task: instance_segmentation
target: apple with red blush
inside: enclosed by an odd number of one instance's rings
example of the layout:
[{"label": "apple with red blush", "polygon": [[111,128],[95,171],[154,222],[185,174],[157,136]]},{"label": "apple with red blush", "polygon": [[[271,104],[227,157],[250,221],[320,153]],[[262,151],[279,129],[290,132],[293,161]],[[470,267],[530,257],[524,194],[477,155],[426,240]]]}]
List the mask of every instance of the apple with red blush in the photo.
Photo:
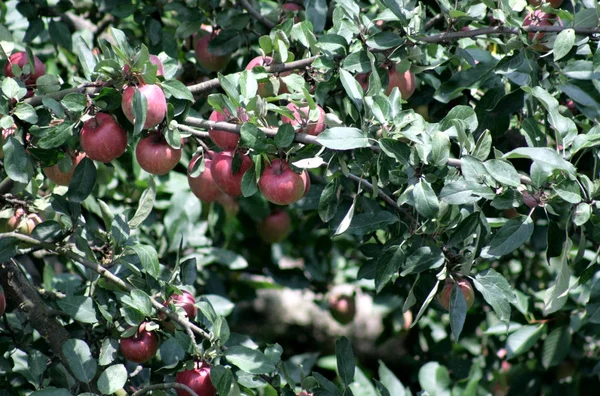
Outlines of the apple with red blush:
[{"label": "apple with red blush", "polygon": [[209,48],[210,43],[218,36],[219,30],[208,32],[202,28],[201,32],[204,34],[197,40],[195,47],[195,54],[198,64],[204,68],[212,72],[216,72],[224,69],[231,59],[231,55],[217,55],[211,52]]},{"label": "apple with red blush", "polygon": [[146,323],[144,322],[139,326],[134,335],[130,337],[120,339],[120,349],[123,356],[127,359],[137,363],[144,363],[153,358],[157,351],[159,346],[159,340],[157,334],[153,331],[146,331]]},{"label": "apple with red blush", "polygon": [[71,166],[68,172],[63,172],[60,168],[58,164],[43,168],[43,173],[51,180],[56,184],[59,185],[65,186],[69,185],[76,167],[86,155],[83,153],[73,154],[67,153],[71,159]]},{"label": "apple with red blush", "polygon": [[[240,135],[236,133],[211,128],[209,131],[209,137],[218,147],[224,150],[235,150],[237,147],[240,139]],[[236,116],[232,117],[226,109],[224,113],[214,111],[209,115],[209,120],[215,122],[226,122],[240,124],[248,121],[248,116],[246,112],[243,108],[238,108],[238,113]]]},{"label": "apple with red blush", "polygon": [[104,113],[98,113],[84,123],[80,133],[80,141],[82,149],[90,159],[106,163],[111,161],[123,155],[127,147],[127,133],[110,114]]},{"label": "apple with red blush", "polygon": [[20,69],[21,73],[19,77],[26,85],[34,85],[38,78],[46,74],[46,70],[45,66],[38,57],[34,55],[34,68],[31,70],[27,53],[26,51],[22,51],[11,54],[6,63],[4,69],[4,75],[7,77],[15,77],[15,70],[13,69],[16,65]]},{"label": "apple with red blush", "polygon": [[412,96],[416,89],[416,80],[415,76],[413,72],[409,70],[402,72],[397,71],[395,66],[392,66],[388,71],[388,85],[386,91],[386,95],[388,95],[392,92],[393,88],[398,88],[401,94],[402,99],[407,100]]},{"label": "apple with red blush", "polygon": [[241,158],[241,164],[235,173],[234,170],[234,151],[223,151],[214,156],[211,163],[211,172],[213,179],[220,190],[229,195],[235,197],[241,196],[242,192],[241,188],[243,175],[252,165],[252,161],[248,155],[238,154]]},{"label": "apple with red blush", "polygon": [[[199,396],[216,396],[216,390],[210,379],[210,370],[211,366],[206,361],[194,362],[194,367],[177,373],[175,377],[175,383],[186,385]],[[188,392],[182,389],[176,389],[177,396],[189,396]]]},{"label": "apple with red blush", "polygon": [[136,146],[136,159],[142,169],[151,174],[158,175],[165,175],[175,167],[181,158],[182,152],[181,148],[174,148],[169,145],[162,134],[158,130],[150,133],[147,137],[141,139]]},{"label": "apple with red blush", "polygon": [[276,209],[268,215],[265,219],[258,223],[257,228],[260,238],[265,242],[271,244],[281,242],[287,238],[291,230],[291,220],[289,215],[285,210]]},{"label": "apple with red blush", "polygon": [[133,124],[135,120],[133,112],[133,98],[137,89],[145,97],[147,106],[146,117],[143,127],[145,129],[149,129],[155,127],[163,121],[166,115],[167,107],[166,99],[163,91],[158,85],[152,84],[143,84],[136,87],[134,86],[129,86],[123,91],[122,102],[122,110],[128,120]]},{"label": "apple with red blush", "polygon": [[[444,286],[441,292],[437,296],[438,301],[448,312],[450,309],[450,302],[453,288],[454,288],[455,281],[447,277]],[[475,297],[473,287],[471,283],[466,279],[457,279],[456,282],[466,301],[467,309],[473,305]]]},{"label": "apple with red blush", "polygon": [[330,296],[328,303],[330,312],[333,318],[341,324],[345,325],[351,322],[354,318],[356,314],[356,304],[355,297],[351,295],[340,293],[335,293]]},{"label": "apple with red blush", "polygon": [[[258,82],[258,94],[262,97],[268,97],[277,95],[279,93],[287,93],[289,92],[286,85],[280,80],[280,85],[279,90],[277,93],[271,81],[267,82],[266,81]],[[246,70],[252,70],[254,67],[261,66],[267,67],[274,63],[274,59],[269,56],[259,56],[251,60],[246,67]],[[279,73],[280,77],[286,76],[291,74],[291,71]]]},{"label": "apple with red blush", "polygon": [[270,202],[280,205],[287,205],[296,202],[304,195],[305,189],[305,183],[300,175],[292,170],[288,163],[280,159],[273,159],[270,164],[265,167],[258,183],[258,187],[265,198]]},{"label": "apple with red blush", "polygon": [[[198,155],[193,157],[188,166],[188,183],[193,194],[202,201],[207,203],[215,201],[223,194],[214,181],[211,171],[211,166],[212,160],[206,156],[204,158],[204,169],[200,175],[196,177],[192,177],[191,174],[192,170],[196,163],[201,158]],[[215,154],[211,152],[207,154],[211,156]]]},{"label": "apple with red blush", "polygon": [[296,130],[296,132],[300,132],[315,136],[319,135],[326,128],[325,119],[325,111],[318,105],[315,106],[318,113],[316,120],[312,120],[310,116],[310,107],[308,106],[301,107],[293,103],[289,103],[286,107],[293,113],[293,118],[289,118],[285,116],[282,117],[282,122],[292,125]]}]

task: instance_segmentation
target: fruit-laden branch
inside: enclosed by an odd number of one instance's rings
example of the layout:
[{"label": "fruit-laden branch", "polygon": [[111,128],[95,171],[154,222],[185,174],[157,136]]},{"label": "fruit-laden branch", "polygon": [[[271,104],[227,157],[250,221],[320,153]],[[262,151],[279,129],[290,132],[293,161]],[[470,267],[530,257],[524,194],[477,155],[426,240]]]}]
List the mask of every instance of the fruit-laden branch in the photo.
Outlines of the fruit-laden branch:
[{"label": "fruit-laden branch", "polygon": [[[54,252],[82,264],[89,269],[95,272],[104,278],[125,290],[130,292],[135,289],[105,268],[69,250],[57,246],[51,243],[43,242],[29,236],[15,232],[8,233],[0,234],[0,239],[13,238],[35,247]],[[186,329],[190,328],[192,332],[208,339],[210,338],[209,334],[188,320],[177,315],[162,304],[153,298],[149,297],[154,308],[158,311],[164,313],[167,317],[180,325]]]},{"label": "fruit-laden branch", "polygon": [[258,21],[260,22],[267,27],[267,28],[272,29],[276,26],[276,24],[266,18],[262,15],[256,10],[255,10],[247,0],[238,0],[238,2],[244,9]]},{"label": "fruit-laden branch", "polygon": [[476,29],[466,31],[448,32],[436,35],[426,36],[410,36],[414,39],[418,41],[430,43],[438,43],[461,39],[462,38],[475,37],[483,35],[495,35],[506,34],[517,35],[523,32],[560,32],[569,29],[574,30],[576,34],[589,35],[600,34],[600,28],[582,28],[563,26],[540,26],[528,25],[530,26],[516,27],[511,27],[499,26]]},{"label": "fruit-laden branch", "polygon": [[[9,296],[18,306],[34,329],[38,331],[43,338],[47,341],[52,350],[59,359],[67,371],[76,379],[69,365],[68,361],[63,352],[63,346],[66,341],[71,338],[69,334],[61,324],[57,320],[52,311],[41,298],[37,291],[24,275],[14,260],[10,260],[0,265],[0,282]],[[83,389],[89,389],[90,385],[82,382],[80,385]]]},{"label": "fruit-laden branch", "polygon": [[[310,66],[319,56],[314,56],[309,58],[308,58],[286,63],[273,64],[273,65],[265,67],[265,70],[270,73],[274,73],[294,70],[297,69],[301,69]],[[213,79],[197,84],[188,86],[188,89],[194,94],[199,94],[204,93],[216,88],[220,87],[220,83],[218,78],[213,78]]]},{"label": "fruit-laden branch", "polygon": [[[188,117],[185,121],[188,125],[206,129],[215,129],[240,134],[241,127],[240,125],[224,122],[216,122],[193,117]],[[317,136],[308,135],[304,133],[296,133],[294,140],[299,143],[321,145],[317,140]],[[269,137],[275,137],[278,129],[272,128],[259,128]],[[448,161],[448,165],[459,168],[461,167],[461,159],[449,158]],[[520,175],[520,181],[524,184],[531,184],[532,182],[530,178],[526,176]],[[206,133],[187,128],[187,132],[189,132],[198,136],[204,137]],[[380,150],[379,146],[370,146],[369,148],[377,152]]]},{"label": "fruit-laden branch", "polygon": [[176,383],[166,383],[162,384],[158,384],[150,385],[133,393],[131,396],[139,396],[147,393],[154,390],[180,389],[185,391],[189,394],[193,396],[200,396],[187,386],[187,385]]}]

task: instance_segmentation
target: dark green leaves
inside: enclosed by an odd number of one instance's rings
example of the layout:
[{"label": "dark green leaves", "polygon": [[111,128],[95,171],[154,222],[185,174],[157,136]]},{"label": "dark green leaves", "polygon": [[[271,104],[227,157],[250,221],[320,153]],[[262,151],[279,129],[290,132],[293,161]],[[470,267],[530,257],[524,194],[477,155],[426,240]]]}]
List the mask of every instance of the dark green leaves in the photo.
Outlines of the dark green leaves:
[{"label": "dark green leaves", "polygon": [[474,284],[477,289],[483,296],[487,303],[491,305],[499,319],[507,324],[510,318],[511,311],[510,304],[515,301],[515,296],[511,286],[504,277],[493,269],[488,269],[476,275],[474,279]]},{"label": "dark green leaves", "polygon": [[344,337],[340,337],[336,342],[335,346],[336,352],[337,369],[340,377],[345,386],[349,386],[353,382],[355,370],[354,356],[353,355],[352,347],[348,338]]},{"label": "dark green leaves", "polygon": [[148,245],[137,244],[131,247],[138,256],[145,272],[152,277],[157,278],[159,271],[159,266],[158,255],[156,251],[152,246]]},{"label": "dark green leaves", "polygon": [[69,189],[67,193],[67,196],[71,202],[80,203],[84,201],[91,193],[95,185],[96,179],[96,169],[93,161],[86,157],[87,158],[82,159],[75,169],[73,176],[69,184]]},{"label": "dark green leaves", "polygon": [[534,229],[534,225],[531,217],[519,216],[519,217],[509,220],[494,236],[490,243],[488,254],[496,256],[503,256],[515,250],[528,241],[532,234]]},{"label": "dark green leaves", "polygon": [[414,187],[413,192],[413,196],[415,208],[419,214],[427,218],[434,218],[437,216],[439,209],[439,202],[436,194],[429,183],[424,180],[420,180]]},{"label": "dark green leaves", "polygon": [[95,376],[97,367],[97,362],[93,357],[87,344],[85,341],[77,339],[70,339],[65,341],[62,347],[62,351],[72,372],[78,380],[85,383],[89,383]]},{"label": "dark green leaves", "polygon": [[268,374],[275,370],[275,366],[271,364],[268,358],[261,352],[255,349],[251,349],[247,347],[239,345],[229,347],[225,353],[225,356],[229,362],[246,372],[254,374]]},{"label": "dark green leaves", "polygon": [[389,283],[393,276],[404,263],[405,257],[402,245],[398,244],[399,245],[392,245],[384,249],[376,265],[375,283],[377,294]]}]

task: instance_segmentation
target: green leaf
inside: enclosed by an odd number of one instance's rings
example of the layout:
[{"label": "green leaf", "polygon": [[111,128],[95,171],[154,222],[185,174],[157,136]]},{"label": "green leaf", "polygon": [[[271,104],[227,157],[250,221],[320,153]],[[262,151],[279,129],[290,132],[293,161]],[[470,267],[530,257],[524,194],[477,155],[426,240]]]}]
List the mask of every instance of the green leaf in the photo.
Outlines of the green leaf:
[{"label": "green leaf", "polygon": [[[552,258],[551,257],[550,262],[553,267],[558,268],[558,275],[556,281],[546,292],[544,299],[544,307],[543,311],[545,317],[558,311],[564,306],[568,299],[568,292],[570,284],[571,270],[567,259],[566,252],[563,251],[562,257]],[[568,242],[565,246],[569,246]]]},{"label": "green leaf", "polygon": [[355,371],[355,366],[354,357],[351,344],[347,337],[342,336],[336,340],[335,347],[338,373],[343,383],[348,386],[353,382]]},{"label": "green leaf", "polygon": [[219,395],[228,395],[230,391],[233,380],[233,374],[230,368],[218,365],[211,366],[210,374],[210,378],[211,382],[216,389]]},{"label": "green leaf", "polygon": [[405,259],[405,255],[401,245],[395,245],[385,248],[378,260],[376,267],[375,280],[376,292],[379,293],[391,280],[394,275],[404,263]]},{"label": "green leaf", "polygon": [[153,246],[147,245],[137,244],[130,247],[137,254],[139,258],[143,268],[146,273],[154,278],[157,278],[159,274],[159,266],[158,255],[156,251]]},{"label": "green leaf", "polygon": [[433,190],[428,182],[424,180],[420,180],[414,187],[413,192],[414,205],[418,213],[426,218],[434,218],[437,216],[439,209],[439,202],[436,194]]},{"label": "green leaf", "polygon": [[368,138],[360,129],[347,127],[333,127],[326,130],[319,134],[316,140],[318,143],[327,148],[334,150],[349,150],[357,148],[368,147],[369,145]]},{"label": "green leaf", "polygon": [[574,175],[576,172],[575,167],[571,163],[560,157],[556,151],[548,147],[520,147],[509,152],[503,155],[503,158],[507,159],[518,158],[528,158],[534,161],[541,169],[544,173],[550,173],[556,170],[562,170]]},{"label": "green leaf", "polygon": [[520,216],[510,220],[503,225],[499,231],[495,234],[490,243],[488,254],[495,256],[503,256],[515,250],[528,241],[533,233],[534,229],[534,225],[531,217]]},{"label": "green leaf", "polygon": [[269,359],[260,351],[239,345],[229,347],[225,352],[225,356],[229,362],[244,371],[253,374],[267,374],[273,372],[276,368],[269,361]]},{"label": "green leaf", "polygon": [[338,190],[340,187],[340,181],[336,178],[327,184],[323,190],[319,201],[318,208],[319,216],[323,222],[327,222],[331,220],[335,215],[337,211],[338,205]]},{"label": "green leaf", "polygon": [[520,87],[538,99],[547,110],[550,123],[558,133],[557,139],[559,143],[568,146],[578,133],[577,127],[572,119],[564,116],[558,111],[559,104],[556,98],[539,86],[532,88],[525,86]]},{"label": "green leaf", "polygon": [[75,169],[73,176],[69,184],[69,188],[67,194],[69,200],[74,203],[82,203],[92,192],[96,182],[96,168],[92,160],[86,157],[80,161],[80,162]]},{"label": "green leaf", "polygon": [[147,100],[145,96],[139,91],[136,87],[134,94],[132,98],[132,112],[134,119],[134,136],[138,135],[144,128],[144,125],[146,121],[147,111]]},{"label": "green leaf", "polygon": [[38,116],[34,108],[29,104],[21,102],[16,104],[15,110],[13,114],[15,116],[21,120],[27,122],[31,124],[36,124],[38,121]]},{"label": "green leaf", "polygon": [[27,94],[27,89],[19,85],[16,80],[10,77],[6,77],[2,82],[1,87],[2,93],[6,98],[19,100]]},{"label": "green leaf", "polygon": [[118,364],[107,367],[106,369],[99,377],[97,383],[99,391],[103,394],[112,394],[122,388],[127,383],[128,375],[127,370],[123,364]]},{"label": "green leaf", "polygon": [[572,204],[576,204],[580,203],[582,199],[579,184],[575,181],[566,179],[556,183],[552,183],[552,190],[561,198],[565,201]]},{"label": "green leaf", "polygon": [[62,346],[62,351],[73,374],[76,378],[78,380],[85,383],[89,383],[95,376],[97,368],[97,362],[93,357],[87,344],[85,341],[77,339],[67,339]]},{"label": "green leaf", "polygon": [[345,232],[356,235],[364,235],[381,229],[385,229],[388,225],[394,224],[399,221],[399,218],[394,214],[390,212],[381,210],[375,213],[365,213],[355,214],[349,227]]},{"label": "green leaf", "polygon": [[3,146],[4,156],[5,154],[4,163],[4,168],[9,178],[19,183],[28,184],[33,174],[33,165],[29,155],[27,155],[23,146],[14,136],[10,136],[5,142]]},{"label": "green leaf", "polygon": [[119,343],[116,339],[112,338],[105,338],[102,343],[99,356],[99,363],[102,367],[111,363],[118,357],[119,347]]},{"label": "green leaf", "polygon": [[70,93],[63,98],[60,102],[61,104],[68,112],[77,114],[83,112],[87,107],[88,103],[86,95],[78,93]]},{"label": "green leaf", "polygon": [[160,85],[163,90],[167,96],[171,96],[176,98],[193,102],[194,98],[192,94],[188,88],[181,82],[177,80],[169,80],[163,81]]},{"label": "green leaf", "polygon": [[511,286],[504,277],[493,269],[489,269],[483,271],[475,276],[474,280],[474,284],[478,291],[482,294],[484,298],[492,307],[496,313],[498,319],[508,324],[510,319],[511,309],[510,304],[515,302],[515,295]]},{"label": "green leaf", "polygon": [[569,326],[562,326],[553,330],[546,338],[543,345],[542,359],[542,363],[545,369],[559,365],[567,355],[571,346],[571,342],[572,338]]},{"label": "green leaf", "polygon": [[242,178],[242,195],[245,197],[249,197],[253,195],[258,191],[258,187],[257,183],[256,176],[255,166],[250,167],[244,174]]},{"label": "green leaf", "polygon": [[374,49],[383,50],[392,48],[397,47],[404,43],[404,40],[400,36],[389,31],[377,33],[369,37],[366,42],[366,45]]},{"label": "green leaf", "polygon": [[353,76],[347,71],[343,69],[339,70],[340,75],[340,79],[348,97],[349,97],[356,106],[359,111],[362,111],[363,105],[363,89]]},{"label": "green leaf", "polygon": [[77,321],[83,323],[93,324],[98,322],[92,298],[84,296],[78,296],[69,296],[57,300],[57,304],[61,310],[67,313]]},{"label": "green leaf", "polygon": [[252,149],[260,153],[267,151],[268,144],[267,139],[263,131],[262,131],[256,126],[248,122],[243,124],[240,131],[241,139],[241,145]]},{"label": "green leaf", "polygon": [[383,138],[378,141],[378,143],[384,153],[388,156],[395,159],[403,165],[408,166],[411,152],[409,146],[405,143],[395,140],[387,138]]},{"label": "green leaf", "polygon": [[451,384],[451,380],[447,368],[441,365],[437,362],[428,362],[420,368],[418,375],[419,384],[421,385],[422,389],[432,395],[450,395],[449,388]]},{"label": "green leaf", "polygon": [[433,136],[431,142],[431,151],[429,155],[429,160],[432,165],[438,167],[444,167],[447,163],[449,158],[450,150],[450,142],[449,137],[445,134],[440,132],[436,132]]},{"label": "green leaf", "polygon": [[449,310],[450,314],[450,322],[452,334],[455,342],[458,342],[461,333],[466,319],[467,309],[468,309],[466,300],[460,288],[457,283],[454,283],[451,293],[450,300]]},{"label": "green leaf", "polygon": [[95,57],[85,41],[81,36],[76,36],[74,39],[74,51],[77,56],[79,60],[79,64],[81,65],[83,74],[86,79],[90,80],[93,72],[96,66],[96,61]]},{"label": "green leaf", "polygon": [[385,364],[380,359],[378,369],[378,375],[381,382],[389,392],[390,395],[397,396],[406,396],[406,390],[403,384]]},{"label": "green leaf", "polygon": [[285,123],[280,126],[276,135],[274,139],[275,143],[278,148],[286,148],[290,146],[294,142],[295,134],[294,128],[291,124]]},{"label": "green leaf", "polygon": [[129,227],[133,229],[139,227],[152,211],[153,209],[156,197],[156,186],[153,178],[150,178],[148,182],[148,188],[144,190],[140,198],[139,202],[138,207],[134,215],[129,222]]},{"label": "green leaf", "polygon": [[542,334],[546,325],[542,324],[538,326],[529,325],[531,326],[525,326],[513,333],[509,335],[506,342],[507,358],[511,359],[528,351],[534,346]]},{"label": "green leaf", "polygon": [[483,164],[486,169],[491,176],[500,183],[506,185],[514,187],[518,187],[521,183],[519,174],[511,163],[507,161],[493,159],[485,162]]},{"label": "green leaf", "polygon": [[417,274],[429,270],[439,268],[444,262],[445,258],[441,250],[436,247],[423,246],[414,251],[406,260],[406,262],[400,275],[403,277],[410,274]]},{"label": "green leaf", "polygon": [[557,61],[565,57],[570,52],[572,48],[575,43],[575,31],[572,29],[565,29],[558,34],[555,39],[553,49],[554,61]]},{"label": "green leaf", "polygon": [[53,128],[48,129],[40,139],[38,143],[38,146],[43,149],[49,149],[59,147],[66,143],[74,134],[73,129],[73,124],[69,122],[62,122],[62,123]]}]

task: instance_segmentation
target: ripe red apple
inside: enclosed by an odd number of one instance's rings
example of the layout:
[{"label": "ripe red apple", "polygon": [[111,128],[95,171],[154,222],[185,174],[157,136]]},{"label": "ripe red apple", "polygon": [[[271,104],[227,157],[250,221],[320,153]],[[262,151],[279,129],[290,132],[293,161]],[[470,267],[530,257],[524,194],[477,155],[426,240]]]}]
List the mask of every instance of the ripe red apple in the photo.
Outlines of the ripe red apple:
[{"label": "ripe red apple", "polygon": [[[185,370],[177,373],[174,382],[188,386],[192,390],[199,396],[216,396],[216,390],[210,379],[210,365],[203,361],[201,362],[196,362],[194,369]],[[189,396],[188,392],[183,390],[177,389],[177,396]]]},{"label": "ripe red apple", "polygon": [[[257,66],[270,66],[274,61],[272,57],[266,56],[259,56],[251,60],[246,67],[246,70],[251,70]],[[258,82],[258,94],[262,97],[267,97],[274,96],[278,94],[278,92],[274,92],[274,86],[269,82]],[[289,92],[286,85],[280,80],[280,87],[279,92],[284,93]],[[279,73],[281,77],[286,76],[291,74],[291,71]]]},{"label": "ripe red apple", "polygon": [[34,70],[30,70],[28,66],[25,71],[25,66],[29,65],[27,52],[24,51],[14,53],[10,56],[4,68],[4,75],[7,77],[15,77],[13,70],[13,66],[17,66],[21,69],[22,73],[19,78],[27,85],[33,85],[39,77],[43,76],[46,72],[45,66],[37,56],[34,56]]},{"label": "ripe red apple", "polygon": [[[561,26],[562,24],[561,20],[554,15],[549,13],[544,12],[540,10],[537,10],[532,13],[528,14],[523,21],[523,26],[552,26],[556,20]],[[534,42],[531,48],[540,51],[548,51],[548,47],[543,44],[535,43],[541,41],[545,34],[544,32],[529,32],[528,35],[530,41]]]},{"label": "ripe red apple", "polygon": [[[450,301],[452,290],[454,286],[454,281],[447,277],[444,287],[437,297],[439,302],[445,309],[449,311],[450,307]],[[466,279],[458,279],[457,282],[458,285],[465,298],[467,305],[467,309],[472,306],[475,298],[472,284]]]},{"label": "ripe red apple", "polygon": [[133,96],[137,88],[146,99],[147,107],[146,119],[143,128],[148,129],[155,127],[162,122],[166,115],[167,107],[166,99],[163,91],[158,85],[152,84],[146,84],[135,87],[133,86],[129,86],[123,91],[122,104],[122,111],[130,122],[134,123],[132,104]]},{"label": "ripe red apple", "polygon": [[304,192],[301,198],[305,197],[309,191],[311,186],[311,183],[309,174],[307,170],[304,170],[300,175],[305,187],[304,188]]},{"label": "ripe red apple", "polygon": [[279,159],[273,159],[270,165],[266,166],[259,180],[258,185],[261,192],[268,201],[280,205],[285,205],[293,203],[297,201],[303,196],[305,189],[305,185],[303,180],[300,175],[296,173],[292,170],[287,162]]},{"label": "ripe red apple", "polygon": [[197,42],[195,48],[195,55],[199,65],[208,70],[214,72],[222,70],[226,67],[230,60],[231,56],[229,55],[215,55],[209,51],[209,45],[219,32],[218,30],[214,33],[207,33],[200,37]]},{"label": "ripe red apple", "polygon": [[121,156],[125,151],[127,147],[127,133],[118,123],[113,116],[106,113],[98,113],[96,116],[86,121],[81,129],[80,138],[80,142],[83,150],[90,159],[106,163],[111,161]]},{"label": "ripe red apple", "polygon": [[58,164],[49,167],[43,168],[43,173],[51,180],[56,184],[65,186],[69,185],[70,182],[76,167],[82,159],[86,156],[85,153],[81,153],[74,155],[69,153],[72,161],[72,165],[70,170],[66,173],[60,170]]},{"label": "ripe red apple", "polygon": [[257,226],[258,233],[261,239],[267,243],[277,243],[286,239],[291,230],[291,219],[287,212],[277,209],[271,213],[262,221]]},{"label": "ripe red apple", "polygon": [[398,88],[401,94],[402,99],[406,100],[411,97],[414,92],[416,88],[416,79],[414,74],[412,71],[408,70],[402,73],[398,72],[393,65],[388,71],[388,76],[389,80],[387,89],[386,90],[386,95],[389,95],[394,87]]},{"label": "ripe red apple", "polygon": [[[240,139],[240,135],[238,134],[222,130],[210,129],[209,134],[210,139],[219,147],[224,150],[234,150],[237,146]],[[219,122],[229,122],[230,118],[231,118],[228,114],[224,114],[217,111],[214,111],[210,114],[209,119],[210,121]],[[241,121],[247,121],[248,117],[244,110]]]},{"label": "ripe red apple", "polygon": [[135,334],[128,338],[122,338],[120,341],[120,348],[123,356],[127,359],[137,363],[143,363],[149,361],[156,353],[158,349],[159,343],[158,337],[156,333],[152,331],[145,331],[146,323],[144,322],[139,327]]},{"label": "ripe red apple", "polygon": [[181,308],[185,311],[187,316],[189,320],[195,320],[197,313],[197,308],[195,305],[195,299],[193,295],[187,291],[182,290],[182,294],[172,294],[168,301],[164,305],[166,306],[171,303]]},{"label": "ripe red apple", "polygon": [[136,158],[141,168],[149,173],[157,175],[165,175],[175,167],[180,160],[182,152],[181,148],[175,149],[168,144],[160,132],[153,132],[139,141],[136,148]]},{"label": "ripe red apple", "polygon": [[305,9],[300,5],[295,3],[286,3],[282,5],[282,10],[284,11],[284,15],[288,16],[294,16],[294,23],[296,23],[300,22],[300,18],[299,13]]},{"label": "ripe red apple", "polygon": [[197,177],[191,177],[190,173],[199,156],[196,156],[192,158],[188,167],[188,182],[191,190],[202,202],[213,202],[223,194],[214,181],[210,170],[212,159],[205,157],[205,166],[203,172]]},{"label": "ripe red apple", "polygon": [[354,318],[356,314],[356,302],[354,297],[349,295],[339,294],[333,294],[329,299],[329,309],[332,316],[335,320],[344,325],[350,323]]},{"label": "ripe red apple", "polygon": [[[545,0],[545,2],[550,4],[553,8],[557,8],[562,4],[564,0]],[[542,2],[542,0],[528,0],[530,5],[538,7]]]},{"label": "ripe red apple", "polygon": [[4,313],[6,309],[6,301],[3,288],[0,285],[0,315],[1,317]]},{"label": "ripe red apple", "polygon": [[214,156],[211,163],[211,172],[213,179],[221,191],[234,197],[241,196],[242,194],[241,187],[243,174],[252,166],[252,161],[248,155],[241,155],[242,161],[239,169],[237,173],[233,174],[233,163],[234,153],[231,151],[223,151]]},{"label": "ripe red apple", "polygon": [[309,113],[310,109],[308,106],[300,107],[293,103],[289,103],[286,107],[293,112],[294,117],[293,119],[283,116],[281,121],[284,123],[288,123],[295,127],[299,127],[296,132],[301,132],[316,136],[320,134],[326,127],[324,120],[325,120],[325,111],[317,104],[318,117],[316,121],[311,121],[309,118]]}]

